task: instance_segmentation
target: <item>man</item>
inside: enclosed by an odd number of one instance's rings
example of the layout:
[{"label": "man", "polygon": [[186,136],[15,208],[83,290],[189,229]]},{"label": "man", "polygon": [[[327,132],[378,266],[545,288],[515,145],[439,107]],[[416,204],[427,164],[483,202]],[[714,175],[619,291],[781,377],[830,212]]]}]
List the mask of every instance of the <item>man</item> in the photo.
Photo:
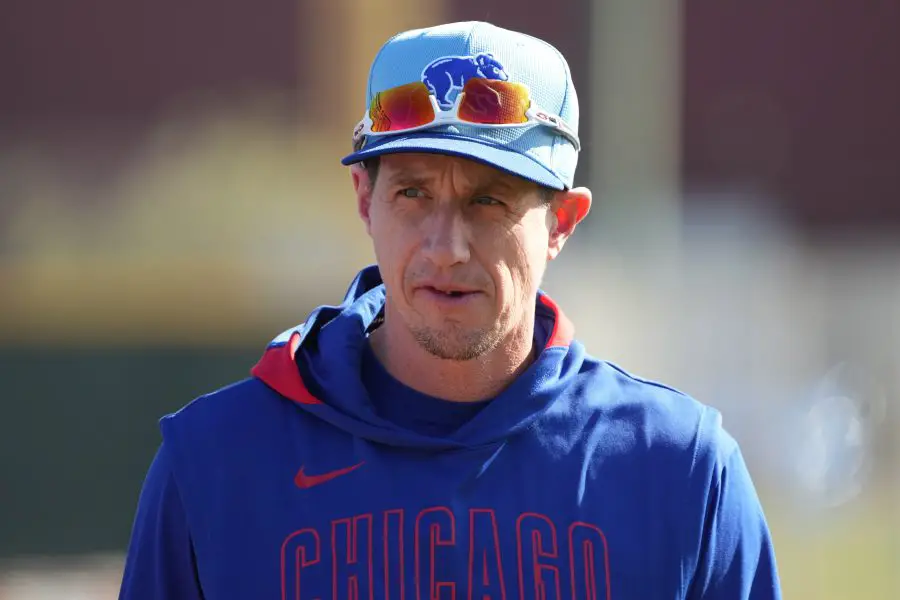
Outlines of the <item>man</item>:
[{"label": "man", "polygon": [[566,61],[553,47],[537,39],[482,23],[457,23],[399,34],[383,47],[370,70],[368,109],[354,131],[355,152],[348,157],[359,213],[373,242],[378,265],[360,271],[340,306],[319,308],[300,325],[275,338],[247,380],[198,399],[161,421],[163,440],[141,493],[120,596],[126,599],[255,598],[365,600],[612,598],[771,599],[780,595],[769,530],[740,452],[714,410],[660,384],[643,381],[587,354],[560,308],[538,288],[544,272],[590,209],[591,193],[572,184],[579,147],[577,98]]}]

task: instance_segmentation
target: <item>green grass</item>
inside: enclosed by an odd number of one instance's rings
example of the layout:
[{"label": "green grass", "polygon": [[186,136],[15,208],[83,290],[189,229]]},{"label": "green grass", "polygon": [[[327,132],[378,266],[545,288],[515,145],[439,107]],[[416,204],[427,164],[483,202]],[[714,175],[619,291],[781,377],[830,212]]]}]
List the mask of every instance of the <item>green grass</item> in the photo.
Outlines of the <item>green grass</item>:
[{"label": "green grass", "polygon": [[772,532],[785,599],[836,600],[884,600],[900,598],[900,512],[896,494],[884,493],[876,499],[869,499],[829,510],[804,513],[798,510],[788,511],[775,498],[763,499]]}]

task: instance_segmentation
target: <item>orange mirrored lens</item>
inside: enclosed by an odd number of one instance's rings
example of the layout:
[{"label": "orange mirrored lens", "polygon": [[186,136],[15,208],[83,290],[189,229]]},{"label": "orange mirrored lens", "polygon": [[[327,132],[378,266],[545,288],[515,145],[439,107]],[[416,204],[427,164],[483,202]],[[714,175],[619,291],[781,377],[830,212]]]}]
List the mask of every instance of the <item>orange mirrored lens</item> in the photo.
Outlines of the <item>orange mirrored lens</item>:
[{"label": "orange mirrored lens", "polygon": [[527,121],[525,114],[530,104],[528,89],[523,84],[480,78],[470,78],[466,83],[463,91],[465,95],[460,105],[459,118],[464,121],[482,124],[506,124],[523,123]]},{"label": "orange mirrored lens", "polygon": [[377,132],[397,131],[421,126],[432,122],[435,116],[432,104],[429,97],[429,91],[423,83],[415,82],[377,93],[373,99],[370,109],[370,117],[373,122],[372,131]]}]

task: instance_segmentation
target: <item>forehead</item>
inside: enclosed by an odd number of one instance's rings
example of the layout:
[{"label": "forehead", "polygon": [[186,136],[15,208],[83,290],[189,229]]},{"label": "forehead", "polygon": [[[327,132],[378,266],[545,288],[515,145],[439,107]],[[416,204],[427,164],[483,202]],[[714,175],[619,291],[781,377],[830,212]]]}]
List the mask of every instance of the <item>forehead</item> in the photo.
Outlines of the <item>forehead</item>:
[{"label": "forehead", "polygon": [[420,153],[398,153],[382,155],[380,170],[387,178],[396,178],[413,177],[417,179],[435,179],[451,178],[454,185],[481,186],[494,185],[524,192],[537,189],[537,185],[520,177],[514,176],[495,168],[469,159],[447,155]]}]

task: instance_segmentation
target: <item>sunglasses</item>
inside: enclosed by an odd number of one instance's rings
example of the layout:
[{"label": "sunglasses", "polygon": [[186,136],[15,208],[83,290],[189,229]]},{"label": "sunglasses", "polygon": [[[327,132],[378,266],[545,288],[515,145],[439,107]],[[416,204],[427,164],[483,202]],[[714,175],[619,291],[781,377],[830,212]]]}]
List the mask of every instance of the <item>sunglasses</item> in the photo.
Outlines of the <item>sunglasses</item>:
[{"label": "sunglasses", "polygon": [[535,123],[552,128],[572,142],[577,152],[581,149],[577,134],[562,118],[540,108],[531,101],[529,90],[524,84],[483,78],[469,78],[451,108],[443,111],[436,98],[423,82],[410,83],[378,92],[373,98],[369,109],[353,131],[353,144],[357,150],[361,148],[367,136],[376,136],[415,131],[446,124],[456,124],[480,127],[519,127]]}]

